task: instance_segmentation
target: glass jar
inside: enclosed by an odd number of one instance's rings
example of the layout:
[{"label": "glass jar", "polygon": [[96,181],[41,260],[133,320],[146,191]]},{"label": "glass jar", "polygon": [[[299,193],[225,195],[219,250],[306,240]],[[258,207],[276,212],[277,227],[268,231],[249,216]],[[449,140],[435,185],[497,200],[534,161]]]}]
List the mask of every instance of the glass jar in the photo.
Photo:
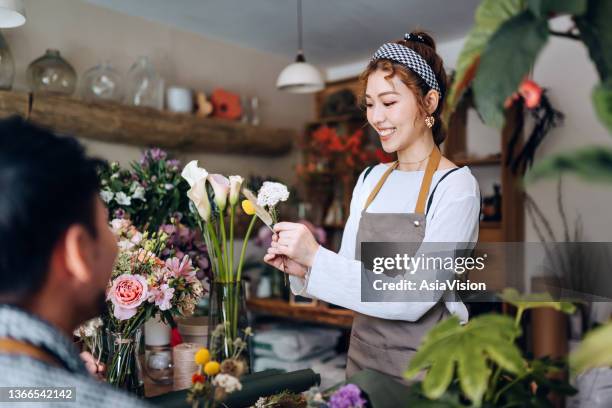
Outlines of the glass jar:
[{"label": "glass jar", "polygon": [[48,49],[45,54],[32,62],[28,67],[26,73],[26,77],[28,85],[31,91],[35,93],[55,93],[69,95],[73,94],[75,90],[77,81],[77,76],[73,67],[65,60],[61,56],[59,51],[54,49]]},{"label": "glass jar", "polygon": [[121,101],[122,96],[121,87],[121,75],[111,67],[110,62],[104,62],[89,69],[83,74],[81,86],[81,95],[84,100],[89,101]]},{"label": "glass jar", "polygon": [[10,90],[12,87],[14,79],[15,71],[14,61],[8,44],[2,35],[0,33],[0,89],[5,90]]},{"label": "glass jar", "polygon": [[132,66],[127,74],[125,83],[126,93],[126,103],[129,105],[150,107],[158,109],[163,109],[164,99],[164,81],[156,72],[148,57],[140,57]]}]

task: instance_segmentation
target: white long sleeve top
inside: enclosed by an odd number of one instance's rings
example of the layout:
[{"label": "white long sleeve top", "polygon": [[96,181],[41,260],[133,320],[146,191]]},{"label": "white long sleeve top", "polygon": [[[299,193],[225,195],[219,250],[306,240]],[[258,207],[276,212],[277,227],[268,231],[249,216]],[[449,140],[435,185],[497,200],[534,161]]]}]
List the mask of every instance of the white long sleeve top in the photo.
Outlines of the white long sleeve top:
[{"label": "white long sleeve top", "polygon": [[[361,302],[361,262],[355,259],[355,247],[361,212],[370,193],[388,167],[384,164],[379,164],[372,169],[364,181],[364,170],[359,177],[354,189],[350,207],[350,213],[344,229],[340,251],[336,253],[320,246],[305,278],[289,277],[293,294],[315,298],[350,309],[363,314],[390,320],[416,321],[435,305],[435,302]],[[478,184],[468,167],[463,167],[442,179],[435,192],[430,209],[426,217],[426,228],[423,242],[463,242],[475,243],[478,238],[480,196]],[[409,171],[393,170],[367,211],[375,213],[413,213],[415,208],[424,171]],[[463,303],[444,301],[450,313],[457,315],[464,322],[468,321],[468,311]],[[429,195],[440,179],[449,169],[434,172]]]}]

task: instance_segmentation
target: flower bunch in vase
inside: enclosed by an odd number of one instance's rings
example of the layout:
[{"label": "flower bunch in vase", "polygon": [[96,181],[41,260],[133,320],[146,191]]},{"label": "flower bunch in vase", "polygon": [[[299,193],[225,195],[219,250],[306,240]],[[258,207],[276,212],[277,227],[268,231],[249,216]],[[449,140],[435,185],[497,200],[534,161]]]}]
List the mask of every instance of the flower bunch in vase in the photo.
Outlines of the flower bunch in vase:
[{"label": "flower bunch in vase", "polygon": [[233,354],[220,362],[215,360],[213,356],[219,354],[215,348],[223,346],[223,342],[226,337],[224,325],[219,324],[212,333],[210,341],[210,350],[206,348],[199,349],[193,358],[199,369],[192,377],[192,386],[188,392],[187,401],[194,408],[199,407],[201,402],[204,407],[209,408],[222,404],[229,394],[242,389],[240,378],[246,372],[247,368],[244,362],[240,357],[247,345],[248,340],[252,333],[250,326],[245,329],[242,337],[235,339],[235,346]]},{"label": "flower bunch in vase", "polygon": [[[209,174],[207,170],[198,166],[198,161],[192,161],[185,166],[181,174],[190,186],[187,195],[191,201],[193,212],[197,214],[197,220],[208,248],[212,269],[213,282],[211,289],[210,328],[215,327],[220,323],[224,328],[224,339],[219,350],[220,355],[215,357],[219,359],[228,358],[235,353],[235,341],[242,336],[247,325],[245,296],[242,281],[242,273],[248,242],[258,216],[268,218],[267,224],[271,225],[277,215],[273,210],[271,215],[265,210],[258,211],[257,198],[242,203],[242,208],[251,218],[237,262],[234,251],[234,238],[236,212],[239,201],[244,179],[237,175],[228,178],[220,174]],[[265,182],[260,192],[262,198],[271,199],[279,194],[280,186],[284,187],[284,200],[288,197],[288,190],[279,183],[265,188]],[[247,349],[244,358],[249,359]],[[272,210],[275,206],[269,206]]]},{"label": "flower bunch in vase", "polygon": [[127,219],[111,221],[111,227],[117,238],[120,250],[107,291],[107,308],[102,317],[105,325],[108,346],[107,369],[107,381],[116,386],[141,394],[143,390],[142,374],[137,354],[143,324],[150,318],[158,314],[163,321],[170,324],[174,316],[190,316],[203,293],[201,282],[196,278],[196,271],[189,256],[185,255],[181,258],[173,257],[163,260],[159,258],[166,246],[167,235],[140,233]]}]

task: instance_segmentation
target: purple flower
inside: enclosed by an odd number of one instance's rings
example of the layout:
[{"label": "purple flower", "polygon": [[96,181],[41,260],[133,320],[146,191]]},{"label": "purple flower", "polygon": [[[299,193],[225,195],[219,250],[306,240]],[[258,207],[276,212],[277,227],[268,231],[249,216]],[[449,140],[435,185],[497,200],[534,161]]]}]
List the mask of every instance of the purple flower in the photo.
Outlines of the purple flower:
[{"label": "purple flower", "polygon": [[361,408],[365,406],[366,402],[361,396],[361,391],[356,385],[352,384],[347,384],[336,391],[331,397],[329,403],[329,408]]},{"label": "purple flower", "polygon": [[148,154],[147,155],[152,159],[150,160],[158,161],[163,160],[167,158],[167,153],[164,151],[158,148],[152,148],[147,152]]},{"label": "purple flower", "polygon": [[120,208],[120,209],[115,210],[114,214],[114,218],[119,219],[124,219],[126,214],[125,210]]},{"label": "purple flower", "polygon": [[180,161],[175,159],[174,159],[167,161],[167,166],[173,171],[178,171],[178,170],[180,167]]}]

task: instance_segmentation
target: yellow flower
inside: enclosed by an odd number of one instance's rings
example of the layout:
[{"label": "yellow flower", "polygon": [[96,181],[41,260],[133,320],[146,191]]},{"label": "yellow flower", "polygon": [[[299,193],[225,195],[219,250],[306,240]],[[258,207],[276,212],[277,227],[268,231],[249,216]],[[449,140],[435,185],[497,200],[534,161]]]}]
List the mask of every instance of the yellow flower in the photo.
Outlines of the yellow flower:
[{"label": "yellow flower", "polygon": [[210,360],[210,354],[209,350],[205,348],[202,348],[198,350],[198,351],[195,355],[195,363],[199,365],[203,365],[207,364]]},{"label": "yellow flower", "polygon": [[220,369],[220,365],[218,362],[214,361],[210,361],[204,366],[204,371],[207,375],[212,376],[213,376],[219,373]]},{"label": "yellow flower", "polygon": [[255,213],[255,209],[253,205],[250,201],[245,199],[245,200],[242,201],[242,208],[244,212],[248,215],[254,215]]}]

